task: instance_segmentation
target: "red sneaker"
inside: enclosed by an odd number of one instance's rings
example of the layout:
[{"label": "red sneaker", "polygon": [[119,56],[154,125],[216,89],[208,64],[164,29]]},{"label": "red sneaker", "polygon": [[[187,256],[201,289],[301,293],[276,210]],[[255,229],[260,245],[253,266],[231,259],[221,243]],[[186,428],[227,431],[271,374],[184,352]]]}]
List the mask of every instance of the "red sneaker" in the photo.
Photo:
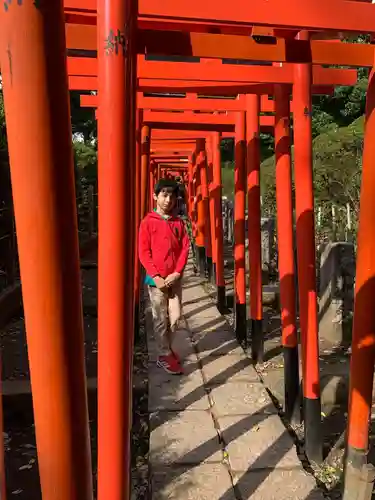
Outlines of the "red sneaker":
[{"label": "red sneaker", "polygon": [[175,375],[179,375],[183,374],[183,371],[179,361],[176,358],[173,354],[171,354],[167,356],[159,356],[157,362],[157,366],[158,366],[164,369],[167,373]]},{"label": "red sneaker", "polygon": [[179,355],[172,349],[171,350],[172,354],[179,364],[180,362],[181,364],[181,359]]}]

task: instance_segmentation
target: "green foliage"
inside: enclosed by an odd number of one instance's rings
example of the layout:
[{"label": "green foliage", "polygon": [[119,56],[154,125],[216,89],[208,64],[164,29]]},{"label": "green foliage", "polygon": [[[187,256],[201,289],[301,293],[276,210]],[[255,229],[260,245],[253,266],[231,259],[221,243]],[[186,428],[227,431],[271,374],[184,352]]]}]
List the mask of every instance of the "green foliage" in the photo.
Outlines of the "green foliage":
[{"label": "green foliage", "polygon": [[234,141],[231,137],[227,139],[222,139],[221,142],[220,146],[221,154],[221,159],[223,163],[233,161],[234,157]]},{"label": "green foliage", "polygon": [[95,110],[91,108],[84,108],[80,107],[80,96],[83,92],[73,91],[70,94],[71,113],[72,131],[73,134],[82,134],[85,143],[91,141],[95,140],[97,137],[97,123],[95,117]]},{"label": "green foliage", "polygon": [[229,197],[227,198],[233,199],[234,195],[234,163],[233,161],[231,162],[227,162],[222,164],[222,177],[223,191],[223,195]]},{"label": "green foliage", "polygon": [[[350,207],[354,228],[358,218],[362,160],[364,129],[364,115],[345,127],[328,127],[327,131],[317,136],[313,142],[313,148],[314,156],[313,163],[315,207],[320,209],[323,216],[331,218],[332,205],[336,207],[338,212],[337,217],[339,224],[341,219],[345,217],[346,204]],[[261,183],[263,202],[263,210],[265,214],[275,213],[275,159],[273,155],[261,164]]]},{"label": "green foliage", "polygon": [[315,137],[324,132],[332,128],[336,129],[339,127],[334,122],[334,118],[328,113],[320,109],[318,105],[313,105],[312,127],[312,131],[313,137]]},{"label": "green foliage", "polygon": [[273,183],[264,188],[263,189],[261,185],[262,201],[262,210],[263,216],[268,217],[273,217],[276,212],[276,188],[275,183]]},{"label": "green foliage", "polygon": [[[358,83],[354,86],[341,86],[336,88],[334,95],[330,96],[313,96],[312,117],[312,133],[314,138],[323,133],[331,131],[336,131],[341,127],[347,126],[355,120],[361,117],[365,113],[366,94],[368,82],[368,68],[359,68],[358,72],[359,76]],[[274,135],[261,133],[261,161],[265,160],[273,155],[274,151]],[[234,146],[233,139],[224,139],[221,144],[222,163],[234,162]],[[293,123],[291,123],[291,129],[293,133]],[[365,43],[361,38],[359,42]]]},{"label": "green foliage", "polygon": [[[351,87],[345,86],[337,87],[333,96],[313,96],[312,135],[313,133],[315,205],[320,207],[321,213],[331,213],[332,205],[336,206],[338,211],[345,210],[346,204],[349,204],[354,225],[358,217],[363,144],[364,124],[364,118],[368,80],[368,68],[359,68],[358,73],[359,77],[356,85]],[[261,188],[264,214],[270,214],[275,213],[275,165],[273,137],[267,134],[261,134],[261,157],[263,161],[261,168]],[[233,197],[234,183],[233,176],[233,162],[234,158],[227,155],[223,173],[224,193],[228,196]],[[363,36],[353,40],[359,43],[368,43],[368,37]],[[291,132],[293,136],[293,120],[291,126]],[[228,170],[229,164],[232,168]]]},{"label": "green foliage", "polygon": [[76,196],[78,223],[81,232],[87,231],[88,225],[93,216],[93,211],[96,212],[96,203],[92,196],[97,190],[97,154],[96,147],[88,143],[78,142],[73,142],[76,192]]},{"label": "green foliage", "polygon": [[270,134],[268,134],[260,133],[260,147],[261,161],[262,161],[272,155],[274,151],[274,136]]},{"label": "green foliage", "polygon": [[75,162],[76,165],[81,174],[90,179],[96,177],[97,163],[97,152],[96,147],[87,143],[79,142],[74,142],[73,147]]},{"label": "green foliage", "polygon": [[89,185],[93,185],[95,186],[97,178],[97,151],[95,147],[87,143],[75,142],[73,144],[74,160],[75,170],[76,188],[77,196],[80,196],[81,192],[86,190]]},{"label": "green foliage", "polygon": [[336,133],[331,133],[323,134],[314,140],[314,180],[316,204],[322,207],[323,211],[333,204],[339,207],[345,207],[348,203],[355,219],[358,217],[363,146],[364,124],[364,118],[361,117],[348,126],[340,128]]},{"label": "green foliage", "polygon": [[332,114],[336,122],[340,125],[347,125],[362,115],[365,110],[366,96],[368,81],[367,71],[364,70],[356,85],[352,87],[339,87],[337,88],[333,97],[327,99],[324,108]]},{"label": "green foliage", "polygon": [[[326,124],[321,126],[325,131],[313,139],[314,163],[314,175],[315,205],[322,207],[322,211],[331,211],[332,203],[339,207],[345,207],[349,203],[355,220],[358,213],[364,129],[364,115],[347,126],[339,128],[336,123],[331,123],[327,120]],[[270,156],[261,164],[261,190],[264,215],[274,214],[276,210],[275,189],[275,156]],[[233,199],[234,187],[234,162],[225,162],[222,169],[223,194]],[[294,150],[292,146],[292,159]]]}]

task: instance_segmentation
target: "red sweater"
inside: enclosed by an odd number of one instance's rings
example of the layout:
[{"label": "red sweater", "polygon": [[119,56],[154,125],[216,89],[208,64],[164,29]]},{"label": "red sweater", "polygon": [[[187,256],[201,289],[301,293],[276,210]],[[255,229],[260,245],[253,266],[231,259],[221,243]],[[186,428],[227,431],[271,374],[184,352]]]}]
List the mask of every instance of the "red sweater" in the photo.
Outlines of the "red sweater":
[{"label": "red sweater", "polygon": [[153,278],[158,275],[164,278],[175,272],[182,273],[187,262],[190,246],[190,242],[183,221],[178,217],[172,217],[165,219],[156,212],[151,212],[141,221],[139,232],[139,258],[146,271],[147,275]]}]

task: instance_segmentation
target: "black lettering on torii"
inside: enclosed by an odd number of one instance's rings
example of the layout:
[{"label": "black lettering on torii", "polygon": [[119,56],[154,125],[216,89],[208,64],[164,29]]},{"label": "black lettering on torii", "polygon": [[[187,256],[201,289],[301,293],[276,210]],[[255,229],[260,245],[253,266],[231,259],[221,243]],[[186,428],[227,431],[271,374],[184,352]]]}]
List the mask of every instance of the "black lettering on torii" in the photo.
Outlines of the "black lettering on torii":
[{"label": "black lettering on torii", "polygon": [[107,55],[114,53],[118,55],[121,47],[123,55],[124,56],[126,55],[127,43],[126,37],[124,32],[121,32],[118,28],[116,36],[113,30],[110,30],[108,37],[105,40],[105,50]]}]

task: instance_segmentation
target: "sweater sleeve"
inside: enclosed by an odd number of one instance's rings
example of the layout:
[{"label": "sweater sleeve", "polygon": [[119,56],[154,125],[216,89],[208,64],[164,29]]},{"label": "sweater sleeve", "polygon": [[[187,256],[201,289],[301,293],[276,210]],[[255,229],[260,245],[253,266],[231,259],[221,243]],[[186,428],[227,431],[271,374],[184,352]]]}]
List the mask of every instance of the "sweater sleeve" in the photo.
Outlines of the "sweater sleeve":
[{"label": "sweater sleeve", "polygon": [[182,239],[182,249],[176,264],[176,269],[174,270],[180,274],[182,273],[186,265],[188,258],[190,246],[190,240],[185,227],[185,225],[182,221],[182,233],[181,231]]},{"label": "sweater sleeve", "polygon": [[138,245],[139,259],[142,265],[145,269],[147,274],[152,278],[153,278],[159,274],[154,264],[152,259],[151,244],[151,240],[149,228],[147,221],[145,219],[140,223],[139,234],[139,241]]}]

